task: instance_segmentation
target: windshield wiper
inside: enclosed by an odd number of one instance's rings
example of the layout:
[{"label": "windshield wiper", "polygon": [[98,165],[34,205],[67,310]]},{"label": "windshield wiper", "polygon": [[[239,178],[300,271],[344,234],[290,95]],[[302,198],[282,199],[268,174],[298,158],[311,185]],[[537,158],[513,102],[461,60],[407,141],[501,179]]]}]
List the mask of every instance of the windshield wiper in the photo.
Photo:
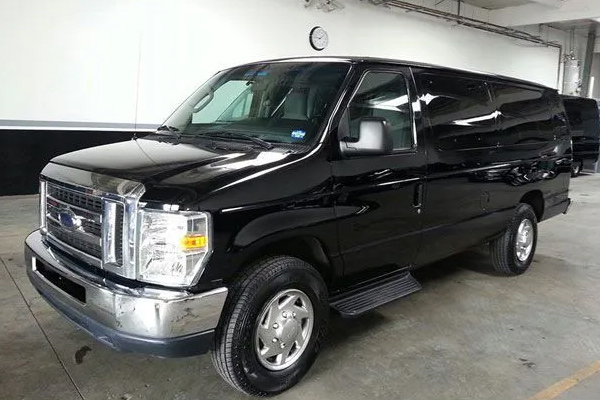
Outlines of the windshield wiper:
[{"label": "windshield wiper", "polygon": [[172,126],[166,125],[161,125],[156,129],[157,133],[159,131],[167,131],[179,139],[181,138],[180,130],[177,128]]},{"label": "windshield wiper", "polygon": [[251,141],[256,144],[265,149],[270,150],[274,148],[274,145],[266,141],[250,135],[235,131],[205,131],[201,132],[197,132],[194,136],[220,137],[228,137],[232,138],[245,139]]}]

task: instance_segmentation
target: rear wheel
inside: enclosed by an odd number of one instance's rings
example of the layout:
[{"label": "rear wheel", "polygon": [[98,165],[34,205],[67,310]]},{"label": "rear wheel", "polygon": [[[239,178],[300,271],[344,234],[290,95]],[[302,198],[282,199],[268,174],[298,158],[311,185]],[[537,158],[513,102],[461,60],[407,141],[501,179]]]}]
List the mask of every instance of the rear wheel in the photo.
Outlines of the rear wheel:
[{"label": "rear wheel", "polygon": [[304,376],[315,360],[326,332],[328,311],[327,289],[319,273],[307,263],[296,258],[282,256],[266,259],[254,265],[232,285],[222,319],[216,331],[212,352],[213,363],[221,376],[233,387],[249,395],[260,396],[274,395],[292,387]]},{"label": "rear wheel", "polygon": [[572,177],[576,177],[581,174],[582,166],[582,162],[577,161],[573,161],[571,175]]},{"label": "rear wheel", "polygon": [[501,274],[509,276],[522,274],[528,269],[533,259],[537,242],[537,218],[535,212],[529,204],[520,203],[515,210],[515,214],[509,223],[505,231],[501,236],[490,242],[490,253],[494,269]]}]

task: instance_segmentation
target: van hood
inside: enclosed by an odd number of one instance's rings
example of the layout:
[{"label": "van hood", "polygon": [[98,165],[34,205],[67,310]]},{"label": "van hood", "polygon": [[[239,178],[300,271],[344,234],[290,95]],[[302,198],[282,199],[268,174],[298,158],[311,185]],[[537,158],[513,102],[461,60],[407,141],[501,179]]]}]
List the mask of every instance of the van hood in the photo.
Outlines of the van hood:
[{"label": "van hood", "polygon": [[51,162],[104,175],[117,177],[143,183],[146,187],[146,193],[163,189],[185,191],[197,200],[200,196],[272,167],[291,161],[299,156],[286,149],[259,150],[245,146],[241,147],[237,143],[231,145],[244,150],[223,150],[209,148],[198,142],[192,142],[145,139],[138,138],[129,141],[89,148],[69,153],[56,157]]}]

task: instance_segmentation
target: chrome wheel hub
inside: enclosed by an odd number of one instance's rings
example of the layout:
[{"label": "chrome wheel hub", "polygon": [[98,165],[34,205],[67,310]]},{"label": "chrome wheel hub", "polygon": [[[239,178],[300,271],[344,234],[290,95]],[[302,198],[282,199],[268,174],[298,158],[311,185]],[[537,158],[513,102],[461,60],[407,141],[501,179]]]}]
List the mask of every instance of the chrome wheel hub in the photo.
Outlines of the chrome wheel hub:
[{"label": "chrome wheel hub", "polygon": [[289,289],[278,293],[264,306],[257,321],[255,332],[255,349],[259,362],[266,368],[270,370],[281,370],[288,367],[298,360],[305,350],[311,337],[314,320],[314,314],[312,304],[308,296],[302,291],[295,289]]},{"label": "chrome wheel hub", "polygon": [[533,224],[530,220],[524,219],[519,225],[516,237],[516,255],[518,260],[522,262],[526,261],[529,257],[531,253],[533,246],[533,241],[535,233],[534,231]]}]

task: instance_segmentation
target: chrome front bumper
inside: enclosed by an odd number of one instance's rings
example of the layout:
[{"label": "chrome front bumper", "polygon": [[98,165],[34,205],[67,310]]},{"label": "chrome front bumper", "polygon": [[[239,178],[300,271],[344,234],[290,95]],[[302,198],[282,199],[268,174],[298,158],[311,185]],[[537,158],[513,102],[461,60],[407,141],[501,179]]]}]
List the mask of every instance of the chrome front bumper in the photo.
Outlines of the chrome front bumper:
[{"label": "chrome front bumper", "polygon": [[202,354],[208,350],[225,302],[228,290],[224,287],[196,294],[185,291],[126,287],[85,271],[70,259],[57,253],[44,242],[40,231],[35,231],[26,238],[25,255],[28,276],[34,286],[47,301],[66,317],[100,341],[118,350],[136,352],[165,357],[176,357]]}]

